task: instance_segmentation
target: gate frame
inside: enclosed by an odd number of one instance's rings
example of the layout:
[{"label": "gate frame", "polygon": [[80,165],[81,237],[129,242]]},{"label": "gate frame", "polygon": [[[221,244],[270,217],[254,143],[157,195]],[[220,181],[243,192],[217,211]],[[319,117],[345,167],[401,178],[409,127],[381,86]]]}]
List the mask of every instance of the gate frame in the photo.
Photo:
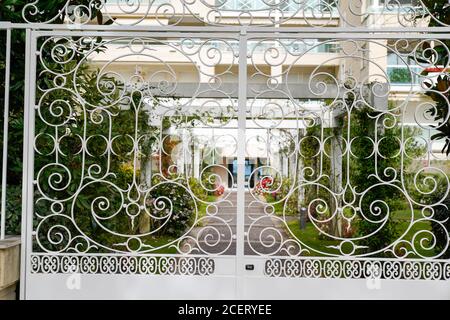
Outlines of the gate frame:
[{"label": "gate frame", "polygon": [[[191,294],[206,289],[203,295],[194,298],[212,299],[235,298],[241,299],[252,298],[275,299],[313,299],[317,298],[340,299],[396,299],[400,298],[445,299],[450,298],[450,281],[428,280],[380,280],[381,288],[367,289],[367,280],[359,279],[346,279],[270,278],[266,276],[252,275],[252,271],[245,271],[246,262],[253,262],[261,266],[261,260],[268,260],[266,256],[244,256],[244,213],[245,128],[247,96],[247,41],[254,36],[260,38],[289,38],[298,37],[321,39],[450,39],[450,27],[373,29],[361,28],[287,28],[281,32],[280,28],[243,26],[237,27],[154,27],[150,30],[144,26],[109,26],[33,24],[15,24],[7,22],[0,22],[0,30],[26,29],[25,108],[24,131],[24,162],[22,200],[22,216],[21,299],[52,292],[56,298],[61,298],[57,289],[61,277],[68,277],[63,274],[54,275],[50,274],[38,275],[32,293],[26,292],[30,278],[37,275],[30,275],[30,256],[32,245],[32,219],[33,196],[34,130],[34,106],[36,57],[36,36],[72,31],[74,35],[90,32],[100,32],[104,36],[112,35],[116,36],[123,35],[127,32],[133,35],[175,36],[184,37],[184,32],[191,32],[200,34],[211,33],[218,37],[233,34],[239,36],[239,61],[238,138],[238,178],[237,217],[235,269],[234,275],[225,278],[221,284],[228,288],[230,294],[218,295],[214,287],[209,287],[209,281],[203,281],[204,277],[191,276],[187,277],[175,275],[150,277],[156,291],[154,299],[181,298],[192,298]],[[115,289],[113,281],[103,281],[96,283],[89,281],[94,288],[101,288],[108,292]],[[175,287],[182,290],[164,295],[160,291],[162,287],[175,282]],[[111,275],[120,283],[128,284],[130,275]],[[117,296],[111,298],[145,298],[139,295]],[[149,280],[149,275],[138,275],[137,281]],[[136,287],[130,287],[132,291],[140,288],[136,281]],[[106,298],[101,293],[96,298]],[[88,278],[97,275],[83,275]],[[182,291],[191,288],[195,291]],[[109,290],[106,285],[112,285]]]}]

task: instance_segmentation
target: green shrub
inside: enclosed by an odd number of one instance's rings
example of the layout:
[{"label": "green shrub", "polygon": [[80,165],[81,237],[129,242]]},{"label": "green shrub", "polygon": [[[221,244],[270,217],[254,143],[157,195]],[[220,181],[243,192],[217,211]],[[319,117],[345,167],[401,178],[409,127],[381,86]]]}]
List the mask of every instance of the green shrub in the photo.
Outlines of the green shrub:
[{"label": "green shrub", "polygon": [[[186,230],[195,221],[195,201],[185,188],[177,184],[169,182],[159,182],[158,179],[154,179],[154,187],[151,192],[151,197],[147,199],[146,207],[147,206],[154,216],[162,217],[168,214],[171,207],[172,213],[170,217],[158,234],[163,234],[177,237],[183,234]],[[166,220],[165,218],[160,221],[153,218],[153,228],[159,228]],[[157,207],[165,206],[165,210],[158,210]],[[187,186],[186,180],[181,180],[180,182]],[[171,199],[168,201],[164,198]]]},{"label": "green shrub", "polygon": [[195,196],[197,197],[201,200],[206,201],[208,197],[209,194],[207,190],[201,185],[199,180],[198,179],[193,177],[189,177],[188,181],[190,189]]},{"label": "green shrub", "polygon": [[272,184],[268,190],[273,190],[273,192],[263,193],[266,199],[270,203],[277,202],[281,201],[281,205],[283,206],[283,211],[285,215],[298,215],[298,192],[297,190],[290,194],[290,195],[287,199],[287,196],[291,191],[293,184],[293,179],[288,177],[283,177],[281,178],[277,176],[273,178]]},{"label": "green shrub", "polygon": [[[439,258],[450,259],[450,248],[449,244],[450,230],[450,210],[449,212],[450,204],[450,198],[447,198],[442,205],[438,206],[435,210],[434,219],[431,223],[433,235],[434,235],[436,239],[435,252],[443,254]],[[439,223],[435,221],[441,222]]]},{"label": "green shrub", "polygon": [[7,187],[6,202],[6,220],[5,231],[7,235],[21,235],[21,208],[22,204],[21,199],[22,190],[21,186],[13,185]]}]

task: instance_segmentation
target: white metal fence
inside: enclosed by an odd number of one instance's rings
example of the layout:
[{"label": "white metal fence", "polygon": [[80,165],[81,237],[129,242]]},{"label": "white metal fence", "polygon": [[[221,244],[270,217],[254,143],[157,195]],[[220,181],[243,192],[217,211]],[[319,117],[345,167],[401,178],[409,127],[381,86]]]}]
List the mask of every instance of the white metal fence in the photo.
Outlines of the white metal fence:
[{"label": "white metal fence", "polygon": [[[404,15],[405,3],[383,2],[383,9],[375,12],[354,6],[353,1],[315,1],[315,8],[333,8],[334,15],[311,15],[309,2],[299,1],[294,15],[286,16],[285,1],[265,2],[271,12],[261,15],[234,3],[170,1],[156,4],[91,2],[88,5],[73,6],[69,0],[54,18],[39,18],[44,15],[38,0],[24,7],[24,24],[0,22],[0,28],[6,31],[5,114],[3,143],[1,239],[5,238],[11,29],[26,30],[25,106],[22,204],[22,298],[450,298],[450,263],[448,257],[448,190],[447,156],[437,150],[431,133],[448,121],[445,113],[440,120],[436,115],[444,107],[448,91],[435,88],[439,77],[448,77],[448,26],[436,18],[437,26],[416,26],[424,14],[431,15],[428,7],[416,4]],[[403,73],[396,75],[404,88],[395,89],[390,61],[394,55]],[[100,9],[106,17],[117,19],[111,26],[89,24]],[[363,24],[390,15],[398,14],[395,23],[389,26]],[[444,105],[423,97],[444,97]]]}]

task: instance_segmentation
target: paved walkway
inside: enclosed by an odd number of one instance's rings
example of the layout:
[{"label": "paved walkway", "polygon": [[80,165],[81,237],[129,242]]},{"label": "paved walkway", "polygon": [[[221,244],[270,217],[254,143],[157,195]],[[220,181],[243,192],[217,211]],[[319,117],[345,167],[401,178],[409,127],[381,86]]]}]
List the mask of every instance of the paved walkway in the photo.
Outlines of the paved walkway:
[{"label": "paved walkway", "polygon": [[[246,191],[245,198],[245,234],[244,253],[247,255],[270,255],[275,253],[280,256],[288,254],[280,248],[286,248],[286,245],[280,245],[289,238],[282,225],[282,221],[268,216],[264,211],[264,204],[254,201],[253,197]],[[198,238],[198,246],[208,253],[213,254],[219,253],[233,256],[236,252],[236,240],[237,192],[233,191],[226,200],[217,205],[218,209],[214,216],[209,216],[203,220],[203,226],[194,228],[190,235],[192,237]],[[293,244],[292,240],[289,245]]]}]

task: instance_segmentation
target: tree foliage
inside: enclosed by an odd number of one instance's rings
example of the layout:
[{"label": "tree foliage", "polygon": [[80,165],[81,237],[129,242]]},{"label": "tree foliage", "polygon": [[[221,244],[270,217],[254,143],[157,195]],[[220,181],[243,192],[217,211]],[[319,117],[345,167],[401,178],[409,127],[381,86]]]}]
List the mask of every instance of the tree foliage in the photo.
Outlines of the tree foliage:
[{"label": "tree foliage", "polygon": [[[435,102],[435,106],[428,110],[429,114],[433,117],[437,125],[435,126],[438,133],[432,136],[432,140],[444,140],[445,142],[442,152],[445,152],[448,156],[450,153],[450,115],[449,111],[450,95],[450,70],[445,70],[449,63],[450,59],[449,53],[450,41],[442,39],[438,41],[434,41],[434,45],[432,48],[428,42],[424,42],[421,48],[419,48],[419,52],[413,53],[417,56],[421,57],[420,62],[425,64],[434,61],[432,71],[425,69],[422,75],[427,76],[434,72],[438,71],[439,75],[435,81],[425,79],[424,84],[428,89],[425,93]],[[417,16],[417,21],[426,18],[429,20],[429,27],[437,27],[442,26],[441,23],[450,24],[450,3],[446,0],[424,0],[423,2],[427,9],[426,13]]]},{"label": "tree foliage", "polygon": [[[7,233],[17,234],[20,230],[20,218],[21,206],[20,193],[22,180],[24,113],[25,103],[24,99],[25,91],[25,61],[33,57],[25,57],[25,46],[26,38],[24,30],[15,29],[11,30],[11,73],[10,77],[9,132],[9,141],[14,143],[8,143],[8,166],[7,179],[8,183],[7,196]],[[15,23],[23,23],[22,10],[29,1],[17,0],[6,0],[0,2],[0,20]],[[66,4],[67,0],[51,0],[39,3],[40,7],[39,17],[43,21],[56,17],[53,23],[62,23],[64,17],[58,14],[59,10]],[[94,92],[96,73],[83,66],[79,75],[83,83],[85,92],[89,93]],[[4,105],[6,54],[6,50],[0,50],[0,105]],[[36,73],[39,77],[37,87],[50,87],[52,82],[52,75],[43,71],[42,65],[38,63]],[[74,94],[63,94],[59,91],[59,96],[48,95],[48,100],[43,102],[43,110],[54,98],[65,100],[75,107],[78,103]],[[74,138],[80,128],[76,125],[85,119],[75,117],[68,124],[67,128]],[[65,141],[69,157],[71,155],[70,148],[73,150],[80,147],[80,142],[69,138]],[[36,135],[48,133],[51,129],[40,121],[36,121]],[[68,166],[73,172],[75,177],[79,176],[80,166],[74,159],[69,159]],[[79,47],[71,64],[77,64],[84,57],[83,52],[86,48]],[[112,23],[110,21],[104,22],[101,12],[97,11],[92,6],[97,23],[106,24]],[[60,65],[54,64],[49,67],[62,72],[61,68],[68,68],[72,65]],[[37,155],[35,164],[37,168],[45,161],[45,157]],[[44,60],[49,58],[51,53],[45,46],[41,53]],[[6,44],[6,32],[0,32],[0,43]],[[38,142],[44,145],[44,149],[50,147],[50,141],[44,139]],[[82,4],[89,5],[92,1],[87,0],[83,1],[72,1],[73,4]],[[3,128],[4,117],[0,117],[0,127]],[[116,130],[124,129],[124,126],[117,126]],[[129,119],[125,119],[124,123],[129,124]],[[43,40],[38,41],[39,48]],[[78,40],[73,37],[73,41]],[[3,139],[3,129],[1,134]],[[63,42],[68,40],[59,40]]]},{"label": "tree foliage", "polygon": [[[431,137],[434,140],[445,140],[442,152],[448,156],[450,152],[450,70],[443,69],[449,65],[450,58],[449,54],[450,44],[449,40],[440,39],[439,41],[435,41],[435,46],[431,49],[429,45],[425,45],[421,50],[426,60],[434,60],[440,74],[434,82],[426,81],[425,85],[429,88],[425,93],[434,101],[435,105],[427,111],[434,119],[437,124],[435,128],[439,132]],[[450,258],[449,237],[450,224],[449,211],[450,199],[447,197],[441,205],[437,206],[434,217],[438,222],[432,221],[432,229],[433,233],[436,238],[436,250],[440,252],[444,251],[442,258]],[[428,18],[430,27],[437,27],[442,26],[441,22],[450,26],[450,3],[446,0],[422,0],[428,11],[417,19]],[[439,201],[446,190],[441,190],[441,192],[435,192],[431,200],[434,202]],[[429,75],[429,72],[424,70],[423,75]],[[443,185],[447,185],[446,181],[443,181]],[[441,222],[445,226],[442,228]],[[439,68],[440,65],[444,68]]]}]

